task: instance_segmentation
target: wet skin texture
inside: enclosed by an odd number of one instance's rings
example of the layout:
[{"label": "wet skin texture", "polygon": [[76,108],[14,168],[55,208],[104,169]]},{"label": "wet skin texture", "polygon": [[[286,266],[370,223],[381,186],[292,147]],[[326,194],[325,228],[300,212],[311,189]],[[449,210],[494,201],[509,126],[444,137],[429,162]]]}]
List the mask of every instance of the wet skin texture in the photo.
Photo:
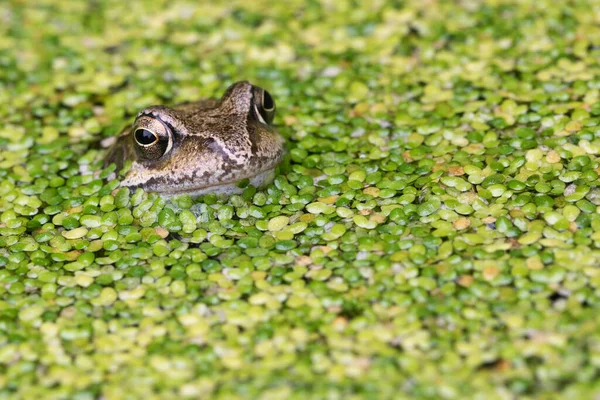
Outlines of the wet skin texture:
[{"label": "wet skin texture", "polygon": [[243,80],[230,86],[219,101],[212,99],[178,105],[173,107],[153,106],[143,109],[137,116],[132,126],[125,128],[108,151],[105,160],[105,166],[115,162],[119,170],[128,159],[133,163],[120,185],[170,195],[186,194],[197,195],[213,192],[218,193],[233,193],[242,191],[235,184],[244,179],[249,179],[251,184],[259,186],[269,182],[273,177],[274,169],[283,157],[285,151],[284,140],[271,126],[275,111],[275,103],[268,92]]}]

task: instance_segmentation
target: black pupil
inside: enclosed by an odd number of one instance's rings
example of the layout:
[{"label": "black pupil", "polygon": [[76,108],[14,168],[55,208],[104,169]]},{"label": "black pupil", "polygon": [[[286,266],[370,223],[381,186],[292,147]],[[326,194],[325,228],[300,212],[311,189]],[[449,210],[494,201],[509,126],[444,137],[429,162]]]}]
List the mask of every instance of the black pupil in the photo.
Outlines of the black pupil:
[{"label": "black pupil", "polygon": [[138,129],[135,133],[135,137],[137,142],[143,145],[148,145],[154,143],[157,139],[155,135],[150,131],[145,129]]},{"label": "black pupil", "polygon": [[270,94],[266,91],[264,91],[263,98],[263,108],[267,110],[270,110],[274,108],[274,103],[272,98]]}]

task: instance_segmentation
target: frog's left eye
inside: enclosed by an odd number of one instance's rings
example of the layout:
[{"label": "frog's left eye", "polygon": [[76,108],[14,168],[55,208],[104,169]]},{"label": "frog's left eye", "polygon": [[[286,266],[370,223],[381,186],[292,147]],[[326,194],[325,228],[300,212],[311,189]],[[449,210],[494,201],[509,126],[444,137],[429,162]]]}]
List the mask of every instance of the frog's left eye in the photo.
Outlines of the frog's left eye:
[{"label": "frog's left eye", "polygon": [[172,135],[170,130],[162,120],[149,116],[142,116],[137,119],[133,132],[133,135],[135,151],[141,159],[146,161],[157,160],[169,152],[172,146]]},{"label": "frog's left eye", "polygon": [[154,132],[151,131],[147,129],[140,128],[135,131],[134,136],[135,139],[138,144],[142,146],[147,146],[151,145],[159,140],[158,135]]}]

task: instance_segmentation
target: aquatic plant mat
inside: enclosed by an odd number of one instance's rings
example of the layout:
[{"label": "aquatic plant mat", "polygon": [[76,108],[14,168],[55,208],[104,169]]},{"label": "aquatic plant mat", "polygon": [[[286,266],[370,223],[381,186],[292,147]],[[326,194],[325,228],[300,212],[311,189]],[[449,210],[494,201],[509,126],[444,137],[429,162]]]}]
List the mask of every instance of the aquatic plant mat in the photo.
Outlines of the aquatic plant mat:
[{"label": "aquatic plant mat", "polygon": [[[600,3],[596,1],[362,1],[29,1],[7,0],[0,11],[0,399],[468,399],[591,399],[600,394],[600,187]],[[271,91],[279,109],[275,121],[288,143],[288,158],[266,189],[246,187],[240,196],[162,199],[154,195],[119,187],[119,171],[102,167],[101,139],[116,135],[143,107],[219,96],[230,83],[245,78]]]}]

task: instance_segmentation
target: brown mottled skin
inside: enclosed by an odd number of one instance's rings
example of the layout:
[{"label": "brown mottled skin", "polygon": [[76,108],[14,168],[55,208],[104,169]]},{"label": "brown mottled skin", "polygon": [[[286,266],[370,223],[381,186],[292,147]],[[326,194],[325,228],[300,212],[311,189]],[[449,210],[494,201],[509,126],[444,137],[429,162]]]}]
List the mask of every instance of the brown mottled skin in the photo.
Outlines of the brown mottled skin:
[{"label": "brown mottled skin", "polygon": [[[243,81],[230,86],[220,100],[206,100],[178,105],[173,107],[157,106],[148,107],[140,112],[132,126],[125,128],[108,151],[105,160],[105,166],[114,162],[119,170],[127,159],[133,162],[121,185],[131,187],[141,187],[148,191],[158,192],[168,195],[187,194],[198,195],[210,192],[234,193],[241,191],[235,184],[244,179],[250,179],[251,183],[258,186],[266,183],[272,178],[274,169],[284,155],[284,139],[270,126],[276,109],[274,103],[267,91]],[[146,143],[140,132],[144,132],[149,138]]]}]

